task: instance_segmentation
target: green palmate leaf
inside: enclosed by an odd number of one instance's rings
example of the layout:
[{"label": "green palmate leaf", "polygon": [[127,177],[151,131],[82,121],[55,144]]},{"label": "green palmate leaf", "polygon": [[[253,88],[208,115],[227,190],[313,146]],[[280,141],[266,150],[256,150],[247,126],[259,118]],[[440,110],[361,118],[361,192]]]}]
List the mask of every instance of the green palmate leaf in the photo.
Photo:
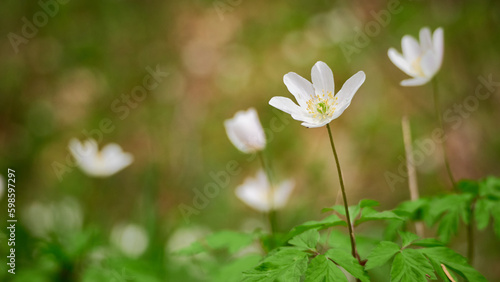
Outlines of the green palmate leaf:
[{"label": "green palmate leaf", "polygon": [[358,205],[359,205],[360,208],[370,207],[379,206],[380,204],[379,202],[374,200],[368,199],[364,199],[360,201]]},{"label": "green palmate leaf", "polygon": [[453,194],[451,195],[447,195],[443,197],[432,200],[426,208],[427,210],[424,219],[428,225],[433,225],[437,222],[439,222],[437,233],[441,241],[448,242],[452,235],[457,233],[460,221],[460,217],[466,224],[469,222],[469,209],[472,198],[472,194]]},{"label": "green palmate leaf", "polygon": [[415,241],[419,239],[419,237],[415,234],[408,232],[404,232],[400,231],[399,234],[402,240],[402,247],[405,248],[411,244]]},{"label": "green palmate leaf", "polygon": [[477,226],[478,229],[481,230],[485,229],[488,226],[489,222],[491,208],[496,204],[494,202],[486,198],[481,198],[476,201],[475,209],[474,212],[474,216]]},{"label": "green palmate leaf", "polygon": [[362,281],[369,281],[369,278],[363,268],[353,256],[349,253],[343,250],[339,249],[331,249],[326,252],[325,256],[332,260],[356,278],[360,279]]},{"label": "green palmate leaf", "polygon": [[408,213],[412,215],[416,213],[427,205],[429,204],[429,199],[424,198],[420,198],[420,199],[409,201],[402,202],[394,211],[397,213],[398,212],[404,212]]},{"label": "green palmate leaf", "polygon": [[485,197],[487,197],[493,200],[500,200],[500,178],[492,177],[488,177],[479,184],[479,192],[480,196]]},{"label": "green palmate leaf", "polygon": [[289,241],[290,244],[298,247],[302,247],[308,249],[315,249],[320,237],[320,236],[317,230],[309,230],[297,236],[296,236],[290,240]]},{"label": "green palmate leaf", "polygon": [[457,188],[463,192],[465,193],[469,193],[475,195],[477,195],[479,192],[479,184],[477,181],[471,180],[460,180],[457,184]]},{"label": "green palmate leaf", "polygon": [[206,239],[207,245],[213,249],[227,249],[230,254],[233,254],[252,243],[254,239],[252,234],[248,234],[231,231],[222,231],[209,235]]},{"label": "green palmate leaf", "polygon": [[426,238],[424,239],[418,240],[411,243],[412,246],[429,247],[431,247],[444,246],[444,242],[443,244],[442,242],[432,238]]},{"label": "green palmate leaf", "polygon": [[237,259],[226,265],[219,268],[218,274],[214,276],[214,281],[233,281],[235,282],[243,280],[243,271],[247,270],[250,265],[255,265],[263,258],[259,255],[249,255]]},{"label": "green palmate leaf", "polygon": [[394,258],[391,270],[391,281],[415,282],[420,281],[427,281],[427,278],[436,279],[433,268],[429,261],[418,250],[412,249],[405,249],[400,252],[396,254],[395,258]]},{"label": "green palmate leaf", "polygon": [[291,248],[282,248],[271,254],[262,262],[258,266],[251,270],[244,272],[244,281],[266,281],[270,282],[275,281],[281,281],[285,282],[292,281],[300,281],[301,277],[305,272],[307,268],[308,257],[307,254],[299,250]]},{"label": "green palmate leaf", "polygon": [[437,272],[441,278],[447,281],[446,275],[444,273],[441,268],[441,264],[443,264],[450,270],[451,270],[464,278],[468,281],[488,281],[480,273],[469,265],[468,264],[466,258],[458,254],[452,250],[448,248],[444,247],[437,247],[433,248],[426,248],[417,250],[428,258],[432,263]]},{"label": "green palmate leaf", "polygon": [[331,215],[320,221],[309,221],[295,227],[285,236],[285,241],[287,241],[292,238],[308,230],[315,229],[315,230],[319,230],[327,228],[334,226],[342,225],[347,226],[345,221],[341,219],[336,215]]},{"label": "green palmate leaf", "polygon": [[390,219],[403,220],[403,218],[395,214],[394,212],[390,211],[385,211],[379,212],[374,209],[370,207],[367,207],[362,210],[360,218],[355,221],[355,225],[368,221],[379,220],[386,220]]},{"label": "green palmate leaf", "polygon": [[305,282],[315,282],[344,281],[348,281],[346,277],[342,271],[331,261],[324,255],[319,255],[313,259],[310,263],[306,272]]},{"label": "green palmate leaf", "polygon": [[372,269],[383,265],[387,263],[394,255],[400,251],[400,246],[395,243],[387,241],[382,241],[374,248],[368,256],[368,260],[365,266],[366,270]]}]

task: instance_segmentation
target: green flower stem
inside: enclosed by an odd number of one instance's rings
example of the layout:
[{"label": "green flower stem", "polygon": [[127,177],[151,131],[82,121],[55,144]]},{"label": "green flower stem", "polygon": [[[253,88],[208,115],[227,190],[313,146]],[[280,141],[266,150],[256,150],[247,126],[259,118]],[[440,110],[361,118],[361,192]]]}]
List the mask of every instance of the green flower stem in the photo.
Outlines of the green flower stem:
[{"label": "green flower stem", "polygon": [[270,189],[269,200],[271,205],[271,209],[267,214],[271,231],[273,237],[276,232],[277,228],[277,221],[276,212],[273,205],[274,201],[274,179],[273,179],[270,167],[266,161],[266,160],[262,151],[258,151],[258,156],[261,162],[261,164],[266,173],[270,187],[271,191]]},{"label": "green flower stem", "polygon": [[[437,80],[435,79],[434,78],[432,82],[433,86],[433,93],[435,108],[436,114],[438,118],[439,125],[441,128],[443,133],[445,132],[444,129],[442,118],[442,114],[440,108],[438,92],[438,87]],[[445,149],[445,147],[444,140],[441,144],[444,157],[445,166],[450,180],[454,189],[456,186],[456,182],[452,173],[451,170],[448,159],[447,153]]]},{"label": "green flower stem", "polygon": [[348,206],[347,198],[345,190],[343,178],[340,165],[334,143],[331,131],[330,125],[326,124],[327,127],[331,145],[333,153],[335,158],[337,170],[339,177],[340,184],[342,193],[345,210],[347,222],[350,238],[351,248],[353,257],[357,259],[360,264],[361,264],[360,258],[357,252],[355,238],[350,216]]}]

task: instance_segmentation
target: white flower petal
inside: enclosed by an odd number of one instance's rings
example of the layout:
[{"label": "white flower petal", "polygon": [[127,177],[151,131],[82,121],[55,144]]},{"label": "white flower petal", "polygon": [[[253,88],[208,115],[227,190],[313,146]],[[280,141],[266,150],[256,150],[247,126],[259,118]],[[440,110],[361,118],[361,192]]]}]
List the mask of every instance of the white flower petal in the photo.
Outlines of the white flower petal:
[{"label": "white flower petal", "polygon": [[405,60],[405,58],[398,52],[394,48],[390,48],[388,51],[388,55],[393,64],[397,66],[397,67],[408,75],[413,77],[415,73],[413,72],[411,68],[411,64]]},{"label": "white flower petal", "polygon": [[311,97],[314,93],[314,89],[311,83],[307,80],[294,72],[291,72],[283,76],[284,82],[288,89],[290,93],[292,93],[301,107],[307,107],[307,102]]},{"label": "white flower petal", "polygon": [[246,111],[240,111],[235,114],[233,118],[226,120],[224,124],[227,134],[230,140],[236,148],[245,153],[252,153],[264,149],[266,142],[264,131],[260,122],[257,112],[254,108],[251,108]]},{"label": "white flower petal", "polygon": [[90,176],[99,177],[106,177],[116,173],[129,165],[133,162],[133,156],[128,153],[124,153],[119,145],[111,143],[104,147],[101,152],[99,152],[97,142],[92,139],[87,140],[82,143],[76,139],[72,139],[69,144],[69,148],[78,165],[83,172]]},{"label": "white flower petal", "polygon": [[421,29],[419,35],[421,51],[433,49],[433,44],[431,36],[431,32],[429,28],[427,27],[425,27]]},{"label": "white flower petal", "polygon": [[249,177],[245,179],[244,183],[236,188],[235,192],[237,197],[246,204],[256,210],[263,212],[267,212],[271,210],[271,206],[269,202],[269,192],[270,188],[265,174],[263,170],[259,170],[255,178]]},{"label": "white flower petal", "polygon": [[420,62],[420,66],[425,76],[425,77],[432,78],[438,70],[438,62],[436,61],[436,57],[435,53],[431,50],[429,50],[423,55],[421,60]]},{"label": "white flower petal", "polygon": [[299,115],[305,115],[306,111],[293,102],[291,99],[285,97],[275,96],[274,98],[273,96],[269,102],[270,105],[282,111],[292,115],[294,114]]},{"label": "white flower petal", "polygon": [[337,115],[337,117],[349,106],[353,97],[359,88],[364,82],[366,78],[364,71],[359,71],[354,75],[346,81],[335,97],[339,98],[338,99],[338,105],[336,110],[334,114],[338,111],[341,113]]},{"label": "white flower petal", "polygon": [[301,123],[302,126],[309,128],[318,128],[324,126],[333,120],[334,119],[328,119],[330,120],[325,120],[321,122],[316,123],[306,122]]},{"label": "white flower petal", "polygon": [[295,185],[294,181],[290,180],[289,180],[282,182],[274,191],[273,196],[274,208],[277,209],[283,208],[286,204],[292,191],[293,191]]},{"label": "white flower petal", "polygon": [[401,86],[419,86],[427,83],[430,79],[431,78],[425,77],[418,77],[414,78],[408,79],[401,81]]},{"label": "white flower petal", "polygon": [[433,36],[433,48],[436,55],[437,67],[438,71],[441,66],[443,58],[444,50],[444,33],[442,28],[439,28],[434,31]]},{"label": "white flower petal", "polygon": [[326,96],[329,92],[333,94],[334,93],[334,78],[332,70],[328,66],[327,64],[319,60],[313,67],[311,73],[312,80],[315,94],[319,96],[325,94]]},{"label": "white flower petal", "polygon": [[419,44],[415,38],[409,35],[405,35],[402,39],[402,51],[403,55],[407,62],[411,63],[420,56],[421,52],[421,49]]}]

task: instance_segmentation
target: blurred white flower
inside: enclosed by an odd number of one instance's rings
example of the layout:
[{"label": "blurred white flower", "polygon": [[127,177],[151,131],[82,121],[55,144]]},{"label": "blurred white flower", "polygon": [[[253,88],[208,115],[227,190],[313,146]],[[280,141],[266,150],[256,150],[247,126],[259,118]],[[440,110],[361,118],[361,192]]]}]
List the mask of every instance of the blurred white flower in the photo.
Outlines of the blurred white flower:
[{"label": "blurred white flower", "polygon": [[303,121],[302,125],[309,128],[314,128],[323,126],[329,123],[334,119],[338,118],[350,104],[353,97],[356,92],[363,83],[366,77],[364,72],[360,71],[346,81],[338,93],[334,96],[334,79],[332,71],[324,62],[318,61],[313,67],[311,72],[312,80],[312,84],[307,80],[292,71],[284,76],[284,82],[288,89],[294,96],[298,103],[298,105],[288,98],[276,96],[269,101],[270,105],[279,109],[289,114],[296,120]]},{"label": "blurred white flower", "polygon": [[236,148],[245,153],[253,153],[264,149],[266,145],[266,141],[264,131],[258,117],[257,111],[253,108],[251,108],[246,111],[238,111],[233,118],[225,120],[224,124],[225,126],[226,132],[230,140]]},{"label": "blurred white flower", "polygon": [[97,177],[106,177],[114,174],[131,164],[133,160],[133,156],[129,153],[124,153],[119,145],[114,143],[111,143],[103,147],[101,151],[99,151],[97,142],[95,140],[91,139],[81,142],[76,139],[72,139],[69,144],[69,148],[76,161],[79,166],[87,175]]},{"label": "blurred white flower", "polygon": [[248,177],[243,184],[237,187],[235,192],[238,198],[255,210],[263,212],[268,212],[272,210],[283,208],[286,204],[295,184],[293,180],[288,180],[281,183],[272,189],[264,171],[260,170],[255,178]]},{"label": "blurred white flower", "polygon": [[63,236],[80,232],[83,224],[83,213],[78,201],[73,198],[65,198],[59,202],[55,202],[48,204],[37,202],[32,203],[23,214],[27,227],[33,235],[42,238],[48,237],[53,232]]},{"label": "blurred white flower", "polygon": [[127,256],[132,258],[136,258],[142,255],[146,249],[148,245],[149,241],[146,231],[140,226],[133,224],[126,225],[117,225],[112,229],[111,236],[111,241],[114,246],[118,248],[121,252]]},{"label": "blurred white flower", "polygon": [[189,246],[193,243],[203,238],[211,233],[209,229],[201,226],[192,226],[190,227],[186,227],[177,229],[174,233],[170,236],[166,246],[166,253],[170,254],[180,250]]},{"label": "blurred white flower", "polygon": [[413,37],[409,35],[405,35],[402,39],[402,54],[401,54],[393,48],[388,49],[388,55],[391,61],[400,69],[413,78],[401,81],[401,86],[417,86],[422,85],[430,81],[439,70],[442,64],[444,48],[444,42],[443,29],[441,28],[436,29],[432,35],[430,29],[426,27],[420,30],[420,43]]}]

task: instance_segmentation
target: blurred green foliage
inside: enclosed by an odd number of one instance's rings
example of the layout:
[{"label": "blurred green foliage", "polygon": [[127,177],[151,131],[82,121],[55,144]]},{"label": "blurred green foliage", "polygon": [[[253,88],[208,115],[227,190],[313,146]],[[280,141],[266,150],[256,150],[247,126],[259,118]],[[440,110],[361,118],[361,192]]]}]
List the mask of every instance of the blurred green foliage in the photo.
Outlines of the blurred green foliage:
[{"label": "blurred green foliage", "polygon": [[[58,11],[15,51],[8,34],[23,35],[24,18],[33,23],[33,16],[43,10],[38,2],[7,1],[0,4],[0,28],[3,39],[0,44],[0,139],[2,176],[10,167],[16,170],[16,193],[18,222],[16,232],[17,281],[169,281],[231,278],[237,280],[248,265],[256,265],[262,255],[244,256],[238,260],[227,261],[227,250],[207,259],[203,257],[187,262],[172,254],[182,242],[202,238],[216,230],[246,230],[265,225],[265,219],[239,202],[234,195],[234,188],[258,169],[259,163],[234,149],[224,133],[223,121],[239,110],[255,106],[265,129],[276,116],[284,125],[282,130],[268,133],[268,154],[278,179],[294,178],[297,184],[288,206],[278,214],[279,228],[283,233],[310,219],[320,221],[320,209],[337,203],[338,181],[329,147],[326,130],[305,128],[285,114],[274,111],[267,103],[272,96],[289,96],[281,79],[291,70],[309,79],[311,66],[318,60],[326,61],[333,70],[337,87],[358,70],[365,70],[367,79],[342,117],[332,123],[351,203],[368,198],[378,200],[382,210],[390,210],[409,198],[406,181],[390,188],[384,176],[387,171],[397,172],[404,156],[400,122],[403,115],[410,116],[414,140],[427,138],[436,126],[431,85],[403,89],[398,83],[406,77],[386,58],[388,47],[400,48],[401,37],[406,34],[416,35],[422,26],[445,29],[445,58],[438,76],[443,112],[463,103],[481,83],[480,77],[500,81],[498,70],[500,38],[500,2],[492,0],[468,1],[398,1],[402,11],[390,15],[375,36],[368,36],[367,44],[357,45],[368,24],[389,7],[387,1],[153,1],[70,1],[58,4]],[[457,178],[478,179],[500,172],[500,136],[498,132],[500,99],[497,86],[455,129],[451,123],[444,124],[448,131],[447,148],[452,168]],[[84,139],[89,131],[98,130],[103,119],[112,120],[113,131],[102,134],[101,145],[116,141],[136,158],[133,165],[108,179],[91,179],[73,166],[67,147],[70,138]],[[497,225],[487,224],[489,211],[497,211],[479,191],[476,219],[478,229],[475,267],[492,282],[500,276],[496,263],[500,257],[500,244],[492,231]],[[185,222],[178,208],[181,203],[192,205],[194,191],[213,181],[209,173],[224,170],[231,159],[237,161],[241,170],[208,206]],[[441,196],[451,189],[442,162],[442,152],[437,147],[417,169],[421,197]],[[138,257],[127,257],[110,239],[113,227],[121,223],[133,223],[143,227],[148,235],[147,249]],[[148,67],[158,67],[170,74],[141,101],[129,107],[129,114],[123,120],[111,106],[144,82]],[[466,253],[464,226],[440,229],[447,221],[439,221],[438,232],[442,239],[450,239],[449,246],[462,254]],[[373,237],[382,238],[383,226],[367,223],[357,228],[360,244],[370,242],[362,253],[365,257],[375,245]],[[422,205],[404,214],[410,218],[420,219],[424,210]],[[0,280],[9,279],[4,255],[0,261]],[[76,201],[72,211],[57,209],[67,198]],[[349,245],[341,227],[332,231],[332,236]],[[8,235],[4,230],[1,234],[1,254],[8,252],[5,241]],[[341,48],[347,44],[359,51],[346,57]],[[206,261],[212,276],[207,276],[205,267],[197,266],[196,260]],[[55,163],[69,168],[59,178]],[[455,224],[460,215],[458,210],[450,216],[449,224]],[[52,229],[39,233],[42,228],[51,222]],[[0,220],[5,223],[6,211],[1,210]],[[456,201],[445,196],[434,201]],[[0,200],[2,208],[7,205],[5,195]],[[60,227],[76,220],[82,224]],[[438,222],[438,212],[428,223]],[[60,214],[76,215],[64,219]],[[238,248],[238,239],[230,247]],[[430,202],[439,207],[444,202]]]}]

